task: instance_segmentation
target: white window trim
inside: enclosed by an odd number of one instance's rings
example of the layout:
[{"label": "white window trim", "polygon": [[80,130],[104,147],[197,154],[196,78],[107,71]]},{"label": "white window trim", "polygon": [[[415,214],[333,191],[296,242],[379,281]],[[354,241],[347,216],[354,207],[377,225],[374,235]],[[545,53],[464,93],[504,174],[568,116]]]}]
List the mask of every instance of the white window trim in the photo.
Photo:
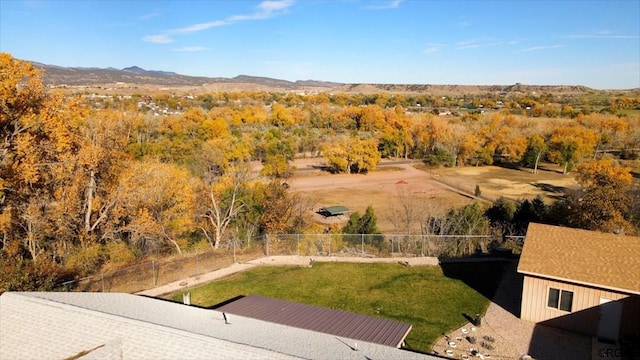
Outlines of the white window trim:
[{"label": "white window trim", "polygon": [[[546,303],[546,307],[552,309],[566,313],[569,313],[573,312],[573,297],[576,293],[574,291],[566,290],[558,287],[548,286],[547,289]],[[567,292],[571,293],[572,298],[571,301],[571,305],[570,303],[571,310],[564,310],[560,308],[562,303],[563,293]],[[556,307],[549,306],[549,298],[551,289],[559,291],[558,292],[558,306]]]}]

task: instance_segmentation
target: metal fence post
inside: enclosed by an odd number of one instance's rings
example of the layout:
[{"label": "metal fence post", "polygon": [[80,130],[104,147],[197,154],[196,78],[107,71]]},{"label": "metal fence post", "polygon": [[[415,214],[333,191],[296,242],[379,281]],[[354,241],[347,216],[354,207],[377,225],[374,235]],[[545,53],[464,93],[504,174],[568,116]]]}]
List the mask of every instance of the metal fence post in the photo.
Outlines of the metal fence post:
[{"label": "metal fence post", "polygon": [[300,253],[300,234],[297,234],[297,254],[299,257]]},{"label": "metal fence post", "polygon": [[269,256],[269,236],[268,234],[264,236],[265,245],[264,243],[265,249],[265,255],[268,256]]},{"label": "metal fence post", "polygon": [[364,234],[361,234],[361,256],[364,257]]},{"label": "metal fence post", "polygon": [[195,275],[198,275],[200,273],[199,268],[199,251],[196,251],[195,262],[195,271],[196,271]]},{"label": "metal fence post", "polygon": [[233,243],[233,262],[235,265],[236,261],[236,240],[234,236]]},{"label": "metal fence post", "polygon": [[155,260],[152,260],[152,271],[153,283],[153,287],[156,287],[157,283],[156,269],[155,266]]}]

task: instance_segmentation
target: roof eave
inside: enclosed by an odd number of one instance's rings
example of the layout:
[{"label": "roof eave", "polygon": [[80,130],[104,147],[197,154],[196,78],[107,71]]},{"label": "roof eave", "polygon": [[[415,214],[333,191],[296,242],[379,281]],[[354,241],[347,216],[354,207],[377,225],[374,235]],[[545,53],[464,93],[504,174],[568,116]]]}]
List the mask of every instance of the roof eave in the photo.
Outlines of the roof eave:
[{"label": "roof eave", "polygon": [[409,326],[407,330],[398,343],[397,345],[396,343],[396,348],[401,348],[401,347],[405,340],[412,328],[412,326],[410,323]]},{"label": "roof eave", "polygon": [[591,283],[578,280],[560,277],[546,274],[542,274],[534,272],[523,270],[518,269],[517,272],[523,274],[542,278],[546,278],[559,281],[573,283],[581,285],[619,292],[627,294],[640,295],[640,290],[634,290],[621,288],[600,284]]}]

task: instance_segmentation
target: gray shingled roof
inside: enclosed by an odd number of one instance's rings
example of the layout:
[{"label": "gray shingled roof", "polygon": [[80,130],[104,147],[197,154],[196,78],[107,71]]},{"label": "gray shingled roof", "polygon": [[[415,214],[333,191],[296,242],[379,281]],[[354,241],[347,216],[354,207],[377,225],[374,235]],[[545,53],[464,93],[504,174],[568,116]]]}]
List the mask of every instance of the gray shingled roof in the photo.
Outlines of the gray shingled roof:
[{"label": "gray shingled roof", "polygon": [[255,295],[248,295],[225,304],[215,309],[228,313],[240,315],[271,322],[363,341],[389,346],[400,347],[411,329],[411,325],[398,321],[356,314],[349,312],[292,302]]},{"label": "gray shingled roof", "polygon": [[230,315],[230,325],[225,323],[221,312],[136,295],[115,293],[56,293],[52,292],[30,293],[6,292],[0,296],[0,359],[62,359],[83,354],[82,359],[304,359],[437,359],[432,356],[414,353],[391,347],[358,341],[358,351],[354,351],[355,340],[267,322],[236,315]]}]

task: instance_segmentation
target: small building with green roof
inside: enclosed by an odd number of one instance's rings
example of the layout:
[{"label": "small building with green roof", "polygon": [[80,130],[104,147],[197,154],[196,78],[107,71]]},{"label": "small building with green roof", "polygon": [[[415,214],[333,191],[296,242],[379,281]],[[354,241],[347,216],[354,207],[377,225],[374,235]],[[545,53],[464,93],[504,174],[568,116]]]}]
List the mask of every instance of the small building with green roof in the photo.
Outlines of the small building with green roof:
[{"label": "small building with green roof", "polygon": [[341,205],[339,205],[335,206],[323,207],[318,210],[318,214],[319,214],[325,217],[339,216],[349,211],[350,210],[346,207]]}]

